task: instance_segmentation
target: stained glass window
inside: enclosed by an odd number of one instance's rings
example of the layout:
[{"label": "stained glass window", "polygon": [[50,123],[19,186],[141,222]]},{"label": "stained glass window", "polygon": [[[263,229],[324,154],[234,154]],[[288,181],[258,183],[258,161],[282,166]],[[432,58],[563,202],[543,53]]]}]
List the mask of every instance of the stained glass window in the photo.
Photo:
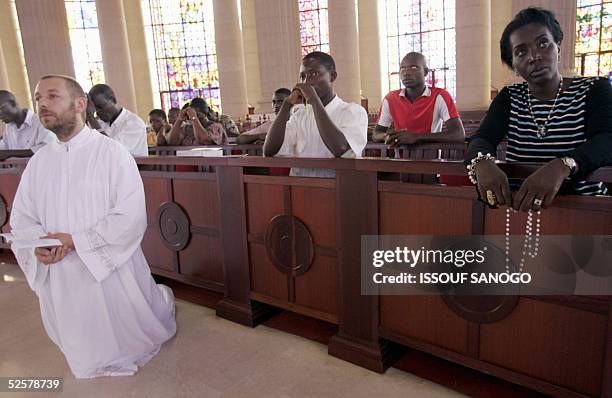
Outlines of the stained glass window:
[{"label": "stained glass window", "polygon": [[385,22],[382,27],[386,30],[386,55],[383,64],[386,68],[383,82],[388,82],[388,90],[400,89],[401,85],[399,74],[399,67],[402,59],[408,52],[418,52],[425,55],[430,69],[427,84],[432,86],[446,88],[453,97],[455,96],[456,76],[455,29],[455,0],[384,0],[384,12]]},{"label": "stained glass window", "polygon": [[328,0],[298,0],[299,8],[300,30],[302,53],[303,56],[313,51],[321,51],[329,53],[329,37],[328,14]]},{"label": "stained glass window", "polygon": [[585,76],[607,76],[612,80],[612,1],[592,0],[578,0],[577,7],[575,61],[576,73]]},{"label": "stained glass window", "polygon": [[95,0],[65,0],[65,4],[68,22],[76,79],[82,86],[85,91],[89,90],[93,85],[104,82],[104,73],[98,24]]},{"label": "stained glass window", "polygon": [[151,69],[154,90],[157,94],[156,105],[167,111],[170,107],[180,107],[186,102],[195,97],[205,98],[216,110],[220,110],[221,104],[215,40],[213,5],[212,0],[142,0]]}]

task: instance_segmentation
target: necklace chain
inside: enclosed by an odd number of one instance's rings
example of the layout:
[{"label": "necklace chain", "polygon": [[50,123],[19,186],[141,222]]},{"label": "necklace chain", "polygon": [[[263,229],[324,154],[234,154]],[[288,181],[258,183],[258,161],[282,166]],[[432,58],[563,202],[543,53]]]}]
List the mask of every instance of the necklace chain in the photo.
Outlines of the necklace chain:
[{"label": "necklace chain", "polygon": [[563,78],[564,77],[560,76],[560,81],[559,85],[554,101],[553,105],[549,112],[543,125],[539,124],[534,115],[532,108],[531,94],[529,89],[529,85],[527,83],[527,91],[528,107],[532,118],[537,128],[537,134],[536,132],[538,138],[543,138],[547,133],[547,127],[556,106],[557,101],[563,86]]},{"label": "necklace chain", "polygon": [[[533,259],[538,255],[540,241],[541,211],[536,211],[535,226],[535,235],[533,229],[533,213],[530,209],[528,212],[525,230],[525,235],[518,272],[520,275],[523,270],[526,258],[528,256]],[[505,238],[505,268],[507,273],[510,273],[510,266],[509,264],[510,258],[509,254],[510,250],[510,219],[512,210],[509,207],[506,211]]]}]

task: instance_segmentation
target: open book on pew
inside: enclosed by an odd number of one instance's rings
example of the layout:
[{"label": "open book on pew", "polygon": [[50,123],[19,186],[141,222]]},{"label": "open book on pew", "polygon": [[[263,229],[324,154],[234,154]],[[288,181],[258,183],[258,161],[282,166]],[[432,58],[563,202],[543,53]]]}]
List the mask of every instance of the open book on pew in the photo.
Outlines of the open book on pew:
[{"label": "open book on pew", "polygon": [[195,148],[187,150],[176,150],[176,156],[190,157],[194,156],[201,157],[223,157],[223,148],[215,148],[203,147],[201,148]]},{"label": "open book on pew", "polygon": [[47,247],[62,246],[61,240],[55,239],[46,239],[42,238],[34,239],[21,239],[16,237],[10,233],[2,233],[1,235],[6,241],[11,243],[11,249],[15,250],[20,249],[28,248]]}]

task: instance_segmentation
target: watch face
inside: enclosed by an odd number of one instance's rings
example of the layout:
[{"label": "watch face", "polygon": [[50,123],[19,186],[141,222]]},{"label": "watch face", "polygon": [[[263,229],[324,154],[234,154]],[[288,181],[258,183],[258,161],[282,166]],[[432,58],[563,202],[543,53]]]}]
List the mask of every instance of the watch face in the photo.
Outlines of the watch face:
[{"label": "watch face", "polygon": [[573,171],[574,171],[577,165],[575,160],[573,158],[567,157],[563,157],[565,158],[562,158],[563,163]]}]

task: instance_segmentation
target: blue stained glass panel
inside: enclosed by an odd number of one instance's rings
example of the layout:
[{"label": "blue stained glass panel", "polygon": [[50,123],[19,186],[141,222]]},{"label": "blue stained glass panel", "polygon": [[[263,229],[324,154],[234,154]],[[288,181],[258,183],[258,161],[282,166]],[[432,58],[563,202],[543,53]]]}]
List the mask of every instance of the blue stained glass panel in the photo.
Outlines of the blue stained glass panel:
[{"label": "blue stained glass panel", "polygon": [[93,85],[100,83],[104,83],[104,72],[97,16],[95,0],[65,0],[65,6],[75,71],[75,76],[77,80],[86,91],[90,89]]}]

